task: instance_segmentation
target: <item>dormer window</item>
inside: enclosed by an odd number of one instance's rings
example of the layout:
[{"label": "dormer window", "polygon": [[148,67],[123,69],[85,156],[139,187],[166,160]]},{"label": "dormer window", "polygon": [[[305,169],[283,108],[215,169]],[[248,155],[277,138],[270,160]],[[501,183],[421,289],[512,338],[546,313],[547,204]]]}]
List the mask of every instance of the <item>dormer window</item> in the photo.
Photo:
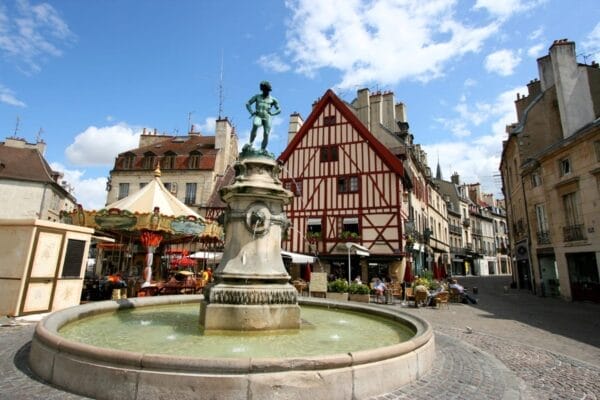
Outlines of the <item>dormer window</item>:
[{"label": "dormer window", "polygon": [[174,169],[175,169],[176,165],[176,157],[177,157],[176,153],[169,151],[163,155],[161,166],[163,170]]},{"label": "dormer window", "polygon": [[188,160],[188,168],[191,169],[198,169],[200,166],[200,161],[202,154],[198,151],[191,151]]},{"label": "dormer window", "polygon": [[122,168],[127,170],[132,169],[133,169],[135,161],[135,155],[132,153],[128,153],[123,156],[122,161]]},{"label": "dormer window", "polygon": [[145,154],[144,152],[143,167],[145,169],[152,170],[156,168],[156,156],[154,153],[150,152],[146,152]]}]

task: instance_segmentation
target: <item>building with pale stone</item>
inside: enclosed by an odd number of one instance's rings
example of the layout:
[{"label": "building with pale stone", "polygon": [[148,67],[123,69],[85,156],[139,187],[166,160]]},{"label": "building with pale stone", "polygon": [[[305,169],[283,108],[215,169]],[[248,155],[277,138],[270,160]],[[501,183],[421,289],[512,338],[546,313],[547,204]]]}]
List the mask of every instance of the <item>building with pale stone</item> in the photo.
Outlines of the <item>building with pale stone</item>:
[{"label": "building with pale stone", "polygon": [[206,216],[210,198],[215,189],[215,185],[237,159],[238,151],[238,138],[228,119],[220,119],[216,121],[215,136],[207,136],[193,130],[186,136],[172,136],[144,129],[137,148],[120,153],[116,158],[114,166],[110,173],[106,204],[110,204],[138,191],[153,179],[155,168],[160,167],[162,181],[166,188],[181,201],[202,216]]},{"label": "building with pale stone", "polygon": [[76,200],[72,193],[72,189],[62,178],[62,173],[52,170],[44,157],[46,145],[42,140],[32,144],[20,138],[10,137],[0,144],[0,203],[4,206],[0,207],[0,219],[29,218],[56,222],[60,221],[60,212],[69,212],[76,208]]},{"label": "building with pale stone", "polygon": [[507,208],[510,244],[509,248],[516,263],[514,277],[519,287],[528,288],[540,295],[561,297],[567,300],[587,300],[600,302],[600,189],[600,70],[595,62],[590,65],[577,63],[574,42],[564,39],[553,42],[547,55],[538,59],[539,78],[528,83],[528,95],[518,95],[515,104],[519,122],[507,127],[508,137],[503,146],[500,168]]}]

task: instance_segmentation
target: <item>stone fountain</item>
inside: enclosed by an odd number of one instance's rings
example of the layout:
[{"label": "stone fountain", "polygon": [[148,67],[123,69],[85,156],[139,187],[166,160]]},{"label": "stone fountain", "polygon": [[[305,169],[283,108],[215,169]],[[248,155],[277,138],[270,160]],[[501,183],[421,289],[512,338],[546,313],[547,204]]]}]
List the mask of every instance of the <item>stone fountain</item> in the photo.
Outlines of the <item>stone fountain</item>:
[{"label": "stone fountain", "polygon": [[[182,295],[147,297],[90,303],[52,313],[37,325],[31,344],[28,363],[32,371],[43,380],[70,391],[98,399],[145,399],[166,398],[189,399],[205,398],[216,399],[361,399],[387,392],[418,379],[432,369],[435,345],[432,329],[426,321],[392,308],[348,302],[333,302],[323,299],[299,298],[284,267],[280,251],[281,240],[288,223],[283,209],[293,195],[278,180],[279,166],[266,149],[266,135],[260,152],[246,145],[236,166],[235,182],[222,190],[221,195],[228,206],[224,220],[226,236],[223,258],[215,274],[215,283],[206,289],[204,295]],[[143,346],[138,350],[112,348],[111,344],[125,336],[134,336],[136,344],[146,345],[142,326],[131,326],[127,311],[145,311],[151,315],[175,313],[186,304],[200,304],[200,329],[196,330],[196,316],[194,310],[190,338],[211,337],[223,342],[222,337],[236,335],[235,339],[244,340],[246,334],[263,337],[270,353],[241,355],[233,358],[222,355],[173,355],[168,348],[178,343],[167,339],[153,346]],[[280,337],[302,333],[300,305],[318,309],[325,313],[356,313],[369,317],[369,322],[360,324],[369,328],[366,346],[358,348],[343,347],[337,353],[327,353],[328,343],[325,336],[313,340],[317,355],[300,351],[289,357],[270,350]],[[72,338],[60,333],[73,325],[80,327],[91,320],[114,315],[118,326],[126,331],[107,344],[93,344],[79,337]],[[394,325],[410,332],[409,338],[397,338],[382,346],[371,334],[377,324]],[[335,339],[340,336],[353,337],[358,329],[341,324],[335,327]],[[250,101],[277,103],[268,94],[271,85],[261,84],[268,97],[253,97]],[[177,326],[156,320],[156,324],[177,330]],[[93,338],[105,338],[91,329]],[[165,307],[174,307],[175,311],[164,312]],[[110,332],[114,326],[106,324],[105,329]],[[314,324],[308,330],[319,328]]]},{"label": "stone fountain", "polygon": [[274,159],[245,148],[235,166],[236,177],[234,183],[221,190],[221,197],[228,206],[224,216],[226,238],[222,260],[215,274],[215,283],[207,288],[200,309],[200,323],[205,332],[224,330],[261,330],[298,329],[300,325],[300,309],[298,305],[296,289],[289,283],[290,277],[283,264],[280,249],[282,234],[287,228],[288,222],[283,208],[293,195],[283,188],[278,178],[279,169]]}]

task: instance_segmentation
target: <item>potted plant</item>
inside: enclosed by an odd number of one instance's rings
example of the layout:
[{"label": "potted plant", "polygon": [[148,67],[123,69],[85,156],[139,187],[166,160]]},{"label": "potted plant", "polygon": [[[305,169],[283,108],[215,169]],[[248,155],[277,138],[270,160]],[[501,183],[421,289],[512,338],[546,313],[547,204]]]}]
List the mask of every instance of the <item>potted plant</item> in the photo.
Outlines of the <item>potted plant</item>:
[{"label": "potted plant", "polygon": [[322,233],[320,232],[307,232],[306,237],[309,242],[313,242],[321,239]]},{"label": "potted plant", "polygon": [[360,235],[358,233],[350,231],[343,231],[340,233],[340,237],[341,239],[352,240],[356,240],[360,239]]},{"label": "potted plant", "polygon": [[369,303],[370,301],[370,289],[368,285],[356,283],[349,284],[349,300],[352,301],[362,302]]},{"label": "potted plant", "polygon": [[328,287],[327,298],[332,300],[343,301],[348,301],[348,291],[349,287],[347,281],[339,278],[335,280],[328,283]]}]

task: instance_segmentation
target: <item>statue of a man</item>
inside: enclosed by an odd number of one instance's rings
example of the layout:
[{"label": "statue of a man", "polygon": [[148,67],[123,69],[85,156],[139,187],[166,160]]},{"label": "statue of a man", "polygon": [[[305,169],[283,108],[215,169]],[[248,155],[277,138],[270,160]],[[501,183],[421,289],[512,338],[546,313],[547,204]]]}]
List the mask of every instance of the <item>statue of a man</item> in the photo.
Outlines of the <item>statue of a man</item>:
[{"label": "statue of a man", "polygon": [[[260,84],[260,90],[263,92],[254,96],[247,102],[246,107],[251,115],[253,124],[250,136],[249,144],[252,145],[257,133],[257,129],[261,126],[263,127],[263,140],[261,144],[261,149],[265,152],[268,142],[268,138],[271,128],[271,116],[277,115],[281,112],[278,101],[273,97],[270,96],[271,86],[268,81],[262,81]],[[251,104],[256,103],[255,110],[252,110]]]}]

